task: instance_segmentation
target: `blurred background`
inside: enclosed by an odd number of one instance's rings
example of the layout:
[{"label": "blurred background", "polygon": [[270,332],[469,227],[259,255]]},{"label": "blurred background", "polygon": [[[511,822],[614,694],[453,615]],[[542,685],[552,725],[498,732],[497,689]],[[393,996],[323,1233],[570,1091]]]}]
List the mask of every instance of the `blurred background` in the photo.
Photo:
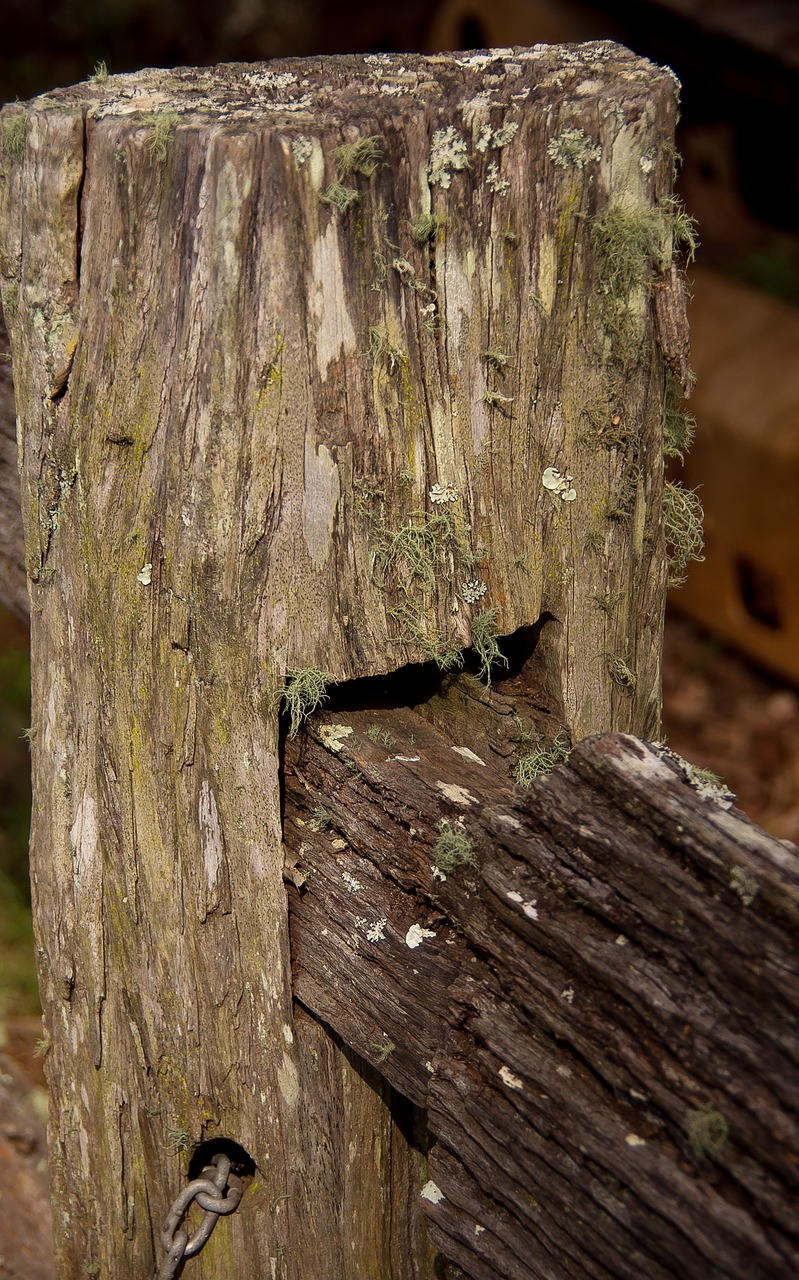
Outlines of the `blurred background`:
[{"label": "blurred background", "polygon": [[[799,189],[799,3],[794,0],[630,0],[594,4],[557,0],[400,0],[390,5],[302,0],[86,0],[2,0],[3,38],[0,56],[0,101],[11,101],[84,79],[102,62],[112,74],[148,66],[195,65],[341,52],[427,52],[611,38],[674,70],[682,83],[680,195],[697,222],[701,248],[690,269],[692,361],[698,382],[689,407],[697,421],[696,439],[679,479],[699,491],[705,510],[705,561],[690,566],[688,579],[669,604],[664,665],[665,733],[671,748],[722,776],[746,813],[777,836],[799,841]],[[0,1049],[36,1084],[33,1042],[41,1034],[34,972],[27,873],[29,680],[26,626],[21,615],[21,570],[4,555],[0,522],[0,595],[12,608],[0,610]],[[4,328],[0,330],[0,486],[12,485],[13,394]]]}]

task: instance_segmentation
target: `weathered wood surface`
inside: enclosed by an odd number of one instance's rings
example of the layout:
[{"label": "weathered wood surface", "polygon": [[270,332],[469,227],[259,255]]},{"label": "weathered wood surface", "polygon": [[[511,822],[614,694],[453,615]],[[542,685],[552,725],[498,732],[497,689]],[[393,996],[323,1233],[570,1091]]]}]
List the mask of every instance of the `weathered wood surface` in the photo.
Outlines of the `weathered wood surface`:
[{"label": "weathered wood surface", "polygon": [[29,601],[25,562],[24,540],[20,502],[20,488],[17,461],[14,398],[10,353],[7,333],[0,311],[0,603],[25,621],[29,616]]},{"label": "weathered wood surface", "polygon": [[[648,217],[670,194],[674,77],[609,44],[456,57],[347,59],[134,74],[78,86],[3,111],[0,270],[14,358],[31,622],[34,703],[32,868],[40,981],[50,1039],[51,1151],[60,1275],[148,1273],[162,1216],[185,1177],[184,1147],[224,1134],[249,1150],[259,1170],[240,1211],[221,1225],[193,1267],[195,1274],[320,1275],[308,1221],[353,1276],[429,1275],[426,1245],[399,1253],[384,1243],[401,1219],[380,1222],[387,1148],[371,1147],[357,1228],[330,1192],[350,1155],[318,1162],[304,1098],[327,1089],[352,1099],[357,1073],[293,1027],[280,817],[277,703],[287,670],[316,667],[336,678],[382,674],[426,655],[450,660],[469,644],[480,612],[502,632],[530,630],[554,713],[575,737],[597,728],[656,732],[664,576],[660,436],[664,370],[648,287],[671,259],[667,221],[634,290],[612,300],[627,343],[621,352],[608,321],[608,281],[593,248],[592,217],[621,205]],[[328,1132],[364,1132],[374,1099],[364,1092],[356,1107],[333,1104]],[[542,483],[550,466],[570,477],[559,492]],[[417,1202],[407,1195],[406,1232],[415,1238]]]},{"label": "weathered wood surface", "polygon": [[[674,763],[635,738],[609,735],[581,741],[568,762],[524,793],[509,780],[505,744],[513,708],[526,720],[528,698],[510,681],[478,731],[447,734],[410,709],[325,712],[287,752],[285,838],[298,889],[290,892],[295,995],[427,1114],[430,1132],[429,1175],[444,1199],[425,1202],[432,1242],[475,1280],[663,1280],[667,1278],[789,1280],[799,1272],[799,980],[799,851],[698,794]],[[477,864],[437,877],[435,843],[442,818],[473,840]],[[414,925],[428,931],[412,950]]]}]

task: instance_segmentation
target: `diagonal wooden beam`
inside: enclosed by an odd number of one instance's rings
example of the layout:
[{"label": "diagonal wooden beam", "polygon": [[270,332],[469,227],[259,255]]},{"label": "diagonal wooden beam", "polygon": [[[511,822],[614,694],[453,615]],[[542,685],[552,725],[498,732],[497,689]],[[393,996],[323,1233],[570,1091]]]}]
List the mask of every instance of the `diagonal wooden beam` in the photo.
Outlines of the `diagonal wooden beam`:
[{"label": "diagonal wooden beam", "polygon": [[[583,740],[564,765],[526,791],[514,786],[496,747],[502,731],[465,744],[409,709],[328,713],[287,748],[284,836],[296,884],[290,893],[294,995],[427,1114],[432,1146],[425,1202],[432,1242],[474,1280],[547,1278],[794,1277],[799,1261],[796,1203],[799,1144],[799,970],[794,943],[799,916],[798,850],[761,832],[665,753],[628,736],[610,735]],[[461,867],[436,870],[442,823],[472,844]]]}]

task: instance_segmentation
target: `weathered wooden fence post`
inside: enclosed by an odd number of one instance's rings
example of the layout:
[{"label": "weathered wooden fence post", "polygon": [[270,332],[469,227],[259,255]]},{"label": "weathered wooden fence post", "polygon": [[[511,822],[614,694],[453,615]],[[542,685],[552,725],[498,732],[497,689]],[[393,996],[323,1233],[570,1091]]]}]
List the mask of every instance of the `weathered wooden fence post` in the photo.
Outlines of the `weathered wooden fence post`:
[{"label": "weathered wooden fence post", "polygon": [[609,728],[656,736],[665,565],[660,520],[664,361],[685,374],[671,194],[676,87],[673,76],[610,44],[424,58],[376,56],[100,78],[3,111],[0,240],[3,300],[13,347],[32,625],[34,702],[32,867],[41,989],[50,1040],[51,1154],[60,1275],[149,1276],[161,1257],[157,1234],[196,1145],[222,1137],[243,1146],[255,1167],[241,1206],[190,1265],[198,1277],[432,1276],[433,1260],[418,1230],[418,1185],[407,1154],[392,1166],[383,1105],[314,1022],[293,1020],[280,805],[278,702],[288,674],[299,714],[322,676],[340,682],[427,661],[454,668],[471,645],[486,673],[508,633],[534,653],[552,711],[574,739]]}]

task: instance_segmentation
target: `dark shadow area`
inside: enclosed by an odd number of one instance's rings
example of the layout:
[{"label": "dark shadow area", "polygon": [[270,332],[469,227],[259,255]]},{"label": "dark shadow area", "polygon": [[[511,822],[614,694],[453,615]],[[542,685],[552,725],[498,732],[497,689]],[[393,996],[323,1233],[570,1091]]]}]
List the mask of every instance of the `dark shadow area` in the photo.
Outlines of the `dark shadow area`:
[{"label": "dark shadow area", "polygon": [[191,1181],[200,1177],[204,1168],[211,1163],[214,1157],[219,1154],[227,1155],[231,1162],[231,1171],[243,1180],[246,1186],[252,1179],[256,1170],[256,1163],[245,1148],[233,1140],[223,1137],[217,1137],[203,1142],[196,1148],[190,1159],[188,1169],[188,1176]]}]

